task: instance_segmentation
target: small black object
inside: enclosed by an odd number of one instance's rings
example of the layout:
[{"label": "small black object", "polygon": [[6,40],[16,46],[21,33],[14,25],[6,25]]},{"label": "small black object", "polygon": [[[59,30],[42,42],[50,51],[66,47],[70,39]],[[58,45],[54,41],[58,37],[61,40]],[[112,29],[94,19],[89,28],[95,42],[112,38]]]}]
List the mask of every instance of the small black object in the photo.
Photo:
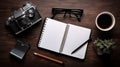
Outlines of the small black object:
[{"label": "small black object", "polygon": [[25,41],[17,40],[17,43],[14,47],[10,52],[10,54],[18,59],[22,60],[30,47],[29,43]]},{"label": "small black object", "polygon": [[41,16],[35,6],[32,5],[32,3],[28,3],[28,2],[24,5],[23,6],[23,7],[14,12],[13,16],[9,17],[6,23],[6,24],[13,32],[13,33],[17,35],[18,34],[19,34],[27,29],[37,23],[42,20],[41,17]]},{"label": "small black object", "polygon": [[[80,23],[81,19],[81,18],[83,14],[83,9],[71,9],[59,8],[52,8],[52,12],[53,16],[51,17],[52,19],[55,18],[56,15],[60,15],[61,14],[65,19],[67,13],[68,15],[69,13],[69,17],[72,17],[73,14],[77,19]],[[62,15],[62,14],[63,14],[64,15]]]},{"label": "small black object", "polygon": [[90,38],[87,40],[77,48],[70,54],[72,54],[76,52],[77,51],[88,42],[91,41],[91,38]]}]

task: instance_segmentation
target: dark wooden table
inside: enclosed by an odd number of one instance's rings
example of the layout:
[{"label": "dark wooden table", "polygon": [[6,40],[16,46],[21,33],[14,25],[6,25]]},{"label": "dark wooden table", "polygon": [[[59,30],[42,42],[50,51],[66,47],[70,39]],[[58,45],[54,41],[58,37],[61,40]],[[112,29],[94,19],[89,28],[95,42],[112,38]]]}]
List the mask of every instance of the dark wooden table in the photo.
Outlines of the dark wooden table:
[{"label": "dark wooden table", "polygon": [[[36,5],[38,10],[40,13],[43,19],[45,19],[45,17],[51,17],[51,9],[54,7],[69,8],[73,8],[84,9],[84,14],[81,20],[81,22],[79,22],[76,20],[72,20],[69,18],[59,20],[67,23],[70,23],[81,26],[87,27],[92,29],[91,38],[92,36],[92,42],[89,43],[86,55],[86,59],[83,61],[66,56],[57,54],[52,52],[47,51],[42,49],[38,49],[37,46],[41,31],[43,22],[40,23],[36,25],[25,33],[22,34],[18,36],[14,36],[5,26],[5,23],[8,17],[12,15],[13,11],[16,10],[22,6],[26,1],[26,0],[1,0],[0,3],[0,67],[40,67],[62,67],[119,67],[120,65],[120,41],[119,43],[120,35],[120,0],[27,0],[28,1],[29,1]],[[112,38],[116,43],[115,45],[117,46],[113,51],[109,59],[106,60],[101,58],[97,55],[96,55],[93,45],[94,40],[98,38],[99,37],[103,37],[103,36]],[[95,19],[97,15],[98,14],[103,11],[109,11],[113,13],[116,19],[116,24],[114,28],[109,32],[105,35],[98,30],[95,25]],[[25,57],[23,62],[19,62],[12,58],[11,58],[9,53],[16,43],[16,38],[26,40],[28,40],[30,43],[31,48],[30,49]],[[55,63],[51,61],[46,60],[42,58],[37,57],[33,55],[33,52],[38,52],[54,58],[62,60],[64,63],[64,65],[62,65]]]}]

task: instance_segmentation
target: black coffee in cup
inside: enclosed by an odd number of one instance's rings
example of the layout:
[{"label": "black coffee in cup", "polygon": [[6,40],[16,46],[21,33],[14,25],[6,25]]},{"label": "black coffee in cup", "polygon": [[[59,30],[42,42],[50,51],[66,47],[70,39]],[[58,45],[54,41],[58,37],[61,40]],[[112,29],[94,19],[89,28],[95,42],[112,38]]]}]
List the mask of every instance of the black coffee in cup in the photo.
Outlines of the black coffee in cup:
[{"label": "black coffee in cup", "polygon": [[97,22],[99,27],[104,29],[109,28],[112,24],[112,17],[108,14],[102,14],[98,17]]},{"label": "black coffee in cup", "polygon": [[108,31],[112,29],[114,27],[115,23],[115,18],[113,14],[109,12],[101,12],[101,13],[97,15],[95,22],[96,25],[98,29],[100,29],[102,31]]}]

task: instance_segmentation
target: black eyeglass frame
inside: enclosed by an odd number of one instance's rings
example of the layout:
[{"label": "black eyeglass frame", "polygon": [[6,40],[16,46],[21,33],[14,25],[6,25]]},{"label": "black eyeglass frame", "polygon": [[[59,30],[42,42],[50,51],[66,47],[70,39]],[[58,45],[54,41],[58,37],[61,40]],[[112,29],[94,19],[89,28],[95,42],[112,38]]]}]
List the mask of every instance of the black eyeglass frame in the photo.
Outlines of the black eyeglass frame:
[{"label": "black eyeglass frame", "polygon": [[59,8],[52,8],[52,14],[53,16],[51,17],[52,19],[56,17],[55,16],[58,14],[64,14],[63,18],[64,17],[65,19],[67,13],[68,15],[69,13],[69,17],[71,17],[71,14],[75,15],[78,21],[80,22],[81,20],[81,18],[83,14],[83,9],[71,9]]}]

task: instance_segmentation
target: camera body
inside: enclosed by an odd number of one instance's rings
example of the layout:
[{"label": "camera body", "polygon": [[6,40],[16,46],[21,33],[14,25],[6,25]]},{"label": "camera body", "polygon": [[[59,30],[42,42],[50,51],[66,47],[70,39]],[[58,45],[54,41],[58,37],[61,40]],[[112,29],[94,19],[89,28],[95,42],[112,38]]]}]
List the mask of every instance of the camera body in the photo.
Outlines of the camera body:
[{"label": "camera body", "polygon": [[35,6],[32,5],[32,3],[25,3],[27,4],[23,5],[24,6],[16,11],[15,10],[13,16],[10,16],[7,21],[6,24],[13,32],[16,36],[17,35],[29,28],[35,24],[42,20],[41,16]]}]

